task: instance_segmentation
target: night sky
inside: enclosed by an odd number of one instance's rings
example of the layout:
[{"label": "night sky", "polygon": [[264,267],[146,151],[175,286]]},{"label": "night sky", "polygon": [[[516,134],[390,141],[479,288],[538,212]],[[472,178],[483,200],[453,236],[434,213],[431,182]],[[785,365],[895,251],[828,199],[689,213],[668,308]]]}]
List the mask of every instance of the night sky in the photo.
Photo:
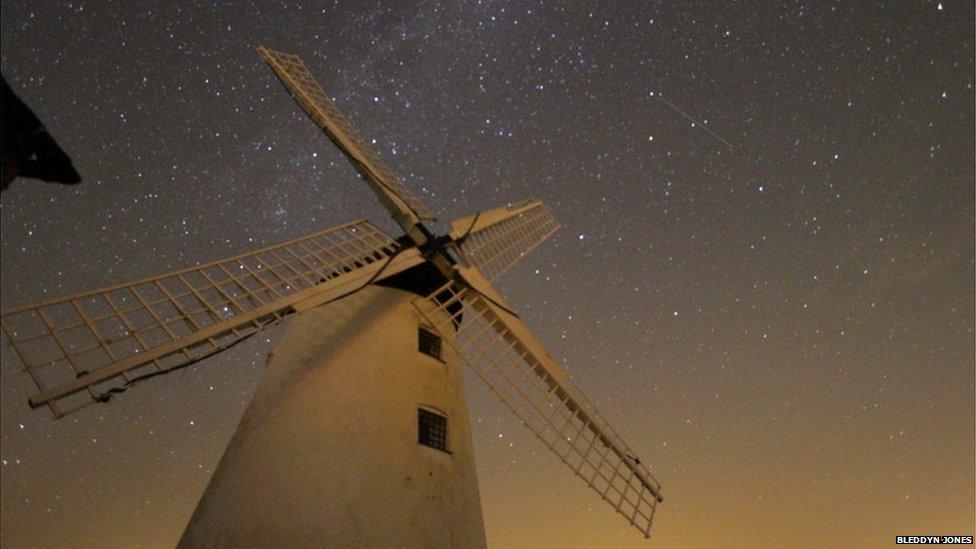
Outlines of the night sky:
[{"label": "night sky", "polygon": [[[826,3],[539,3],[347,3],[318,7],[260,2],[198,6],[196,2],[2,3],[2,73],[73,159],[84,183],[72,188],[18,179],[1,199],[3,309],[227,257],[365,216],[396,235],[395,225],[346,161],[300,110],[252,48],[258,44],[299,55],[383,157],[444,221],[531,196],[548,203],[565,228],[500,280],[499,288],[664,485],[651,543],[657,546],[891,545],[896,535],[974,533],[974,15],[972,2]],[[158,379],[60,421],[26,405],[34,388],[3,342],[0,530],[5,546],[174,546],[283,330],[280,326],[210,360]],[[534,438],[479,381],[468,375],[476,454],[489,544],[496,547],[649,546]]]}]

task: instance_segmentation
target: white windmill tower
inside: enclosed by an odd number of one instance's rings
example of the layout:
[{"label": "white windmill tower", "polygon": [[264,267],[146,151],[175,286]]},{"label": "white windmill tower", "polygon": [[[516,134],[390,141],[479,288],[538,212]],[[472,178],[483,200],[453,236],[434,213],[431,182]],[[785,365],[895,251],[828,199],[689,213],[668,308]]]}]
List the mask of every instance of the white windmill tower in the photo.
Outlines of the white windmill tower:
[{"label": "white windmill tower", "polygon": [[366,144],[296,56],[257,47],[260,54],[306,112],[351,161],[405,234],[395,240],[363,219],[282,244],[194,268],[3,312],[2,328],[39,391],[29,402],[32,407],[48,406],[57,418],[83,405],[105,401],[141,380],[192,364],[289,317],[296,317],[269,359],[265,373],[180,542],[180,547],[297,546],[485,546],[467,409],[458,364],[468,365],[543,443],[632,525],[647,536],[661,495],[659,483],[563,371],[490,283],[559,228],[548,209],[537,199],[498,208],[454,221],[448,234],[435,236],[424,224],[433,215]]}]

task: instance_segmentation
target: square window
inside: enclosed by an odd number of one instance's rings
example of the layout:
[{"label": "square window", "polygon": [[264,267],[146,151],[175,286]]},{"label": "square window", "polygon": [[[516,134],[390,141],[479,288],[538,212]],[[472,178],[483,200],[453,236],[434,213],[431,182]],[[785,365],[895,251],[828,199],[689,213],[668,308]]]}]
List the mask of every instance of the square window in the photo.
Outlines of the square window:
[{"label": "square window", "polygon": [[447,445],[447,417],[422,408],[418,409],[418,442],[423,445],[431,447],[441,451],[448,452]]},{"label": "square window", "polygon": [[418,334],[418,350],[422,353],[437,359],[441,361],[441,337],[434,332],[424,327],[419,327]]}]

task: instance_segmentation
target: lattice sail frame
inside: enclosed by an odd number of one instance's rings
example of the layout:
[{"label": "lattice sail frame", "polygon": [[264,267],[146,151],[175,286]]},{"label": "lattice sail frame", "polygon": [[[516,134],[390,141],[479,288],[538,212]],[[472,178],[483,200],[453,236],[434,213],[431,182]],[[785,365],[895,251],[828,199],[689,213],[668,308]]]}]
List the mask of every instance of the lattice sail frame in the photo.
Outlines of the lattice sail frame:
[{"label": "lattice sail frame", "polygon": [[476,291],[459,283],[450,282],[425,298],[417,298],[413,303],[423,316],[458,353],[462,359],[530,430],[571,469],[632,525],[648,537],[660,496],[660,485],[627,445],[546,353],[533,352],[515,333],[526,329],[517,318],[505,312]]},{"label": "lattice sail frame", "polygon": [[[532,199],[486,212],[452,223],[452,234],[457,234],[463,254],[468,263],[478,268],[488,280],[493,281],[503,274],[526,255],[537,247],[559,230],[560,225],[546,205],[539,200]],[[499,217],[499,220],[480,227],[478,222],[481,216],[490,217]],[[470,231],[465,230],[467,226],[473,227]]]},{"label": "lattice sail frame", "polygon": [[430,211],[408,187],[402,183],[376,152],[370,147],[322,88],[301,59],[296,55],[273,51],[263,47],[257,47],[258,51],[304,110],[327,134],[336,145],[352,158],[366,177],[371,178],[398,198],[421,219],[432,220],[436,217]]},{"label": "lattice sail frame", "polygon": [[33,406],[48,404],[56,417],[105,398],[134,380],[177,368],[220,351],[294,312],[295,305],[361,268],[387,261],[398,253],[399,246],[391,237],[363,219],[285,243],[210,264],[0,313],[0,326],[41,393],[30,399]]}]

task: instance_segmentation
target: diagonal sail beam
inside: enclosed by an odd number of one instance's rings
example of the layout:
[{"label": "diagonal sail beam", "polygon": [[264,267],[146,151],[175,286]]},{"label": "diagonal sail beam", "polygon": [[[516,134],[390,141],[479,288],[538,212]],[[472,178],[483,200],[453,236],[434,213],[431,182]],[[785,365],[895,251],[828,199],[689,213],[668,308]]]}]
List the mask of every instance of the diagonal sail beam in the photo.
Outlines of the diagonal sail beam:
[{"label": "diagonal sail beam", "polygon": [[422,220],[432,220],[436,218],[413,192],[401,182],[374,150],[369,146],[318,83],[301,59],[296,55],[273,51],[258,45],[257,51],[273,70],[279,79],[305,111],[352,162],[368,183],[397,222],[418,246],[423,244],[428,236],[418,229]]},{"label": "diagonal sail beam", "polygon": [[0,326],[40,392],[29,399],[32,406],[48,405],[57,418],[82,405],[104,400],[133,381],[182,367],[228,347],[291,314],[343,296],[367,284],[423,262],[416,248],[405,249],[368,222],[360,220],[275,246],[206,265],[0,313]]},{"label": "diagonal sail beam", "polygon": [[518,203],[493,209],[451,222],[450,236],[458,244],[467,263],[476,267],[492,282],[509,269],[523,257],[540,245],[557,231],[560,226],[547,206],[538,200],[533,199]]},{"label": "diagonal sail beam", "polygon": [[632,525],[648,537],[658,503],[662,501],[660,485],[616,432],[577,388],[523,323],[509,311],[485,279],[472,269],[461,268],[457,281],[450,282],[426,297],[415,300],[414,304],[423,316],[458,353],[466,363],[549,449]]}]

